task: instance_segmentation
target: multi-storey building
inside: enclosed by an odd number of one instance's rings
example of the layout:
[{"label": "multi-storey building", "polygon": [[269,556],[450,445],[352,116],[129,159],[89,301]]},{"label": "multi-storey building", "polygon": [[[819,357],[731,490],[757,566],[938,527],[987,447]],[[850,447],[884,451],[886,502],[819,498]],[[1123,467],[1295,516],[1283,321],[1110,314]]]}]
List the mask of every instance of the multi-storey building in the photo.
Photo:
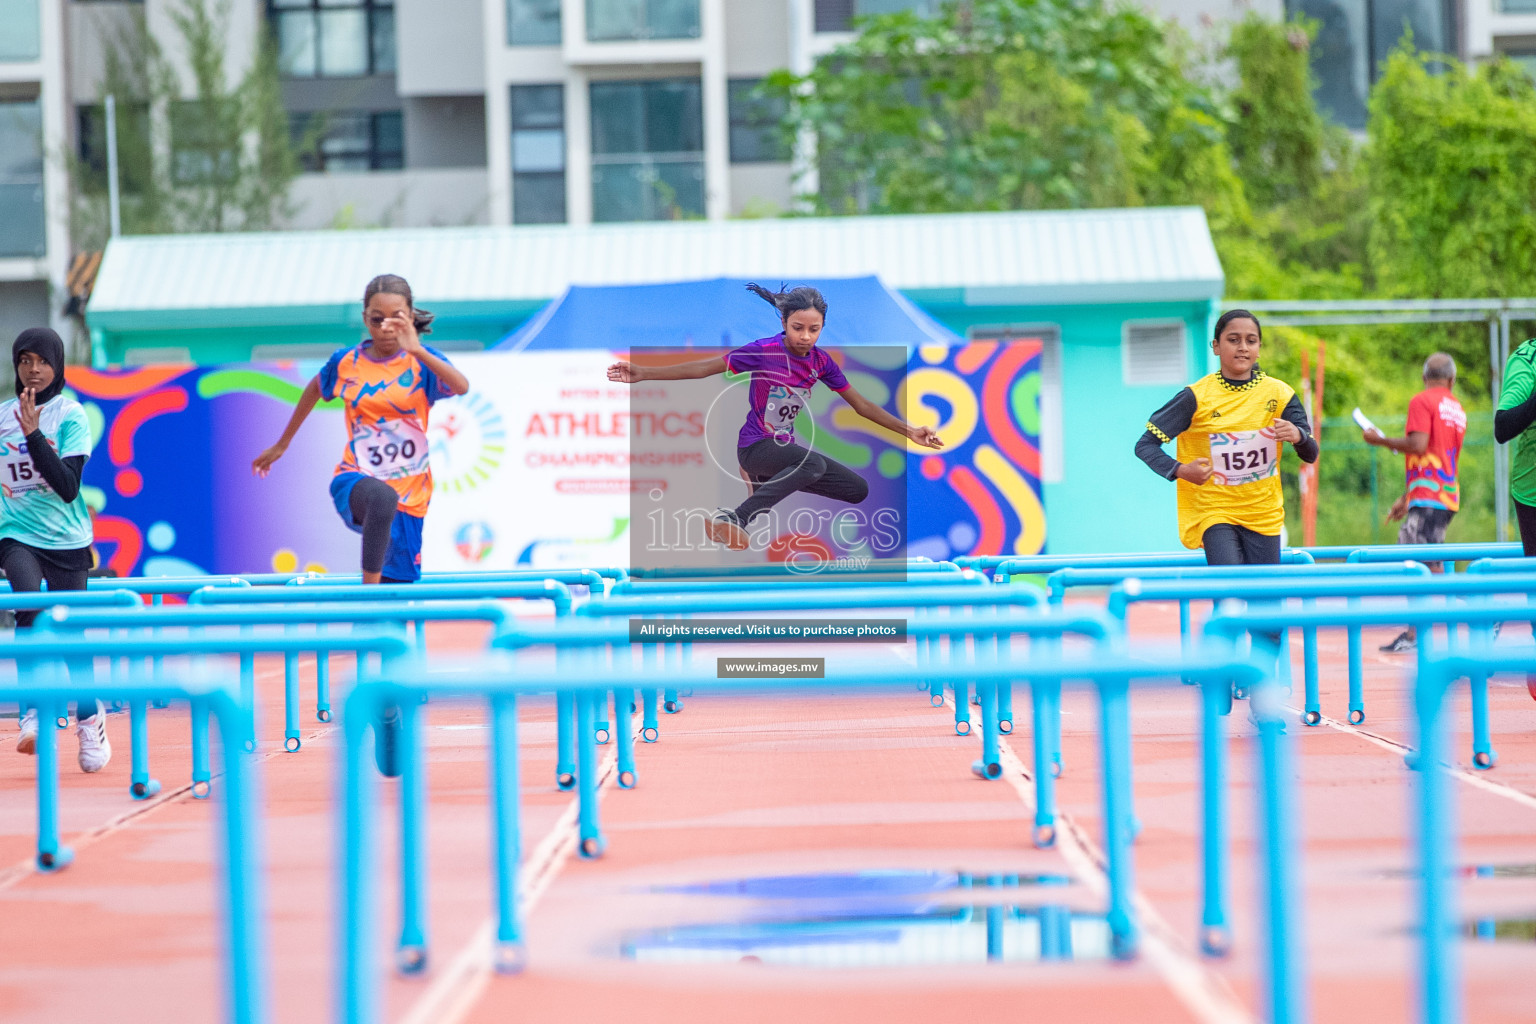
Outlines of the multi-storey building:
[{"label": "multi-storey building", "polygon": [[[794,168],[756,86],[774,68],[806,69],[846,38],[854,16],[903,8],[927,10],[938,0],[227,0],[229,71],[238,75],[250,59],[257,33],[270,28],[280,46],[284,99],[296,135],[323,115],[324,136],[293,189],[293,227],[584,223],[769,214],[793,206]],[[24,324],[62,321],[70,253],[67,155],[102,163],[101,76],[107,46],[124,37],[138,13],[173,61],[178,57],[171,0],[0,0],[0,338]],[[1502,51],[1536,62],[1536,0],[1406,0],[1284,0],[1284,10],[1304,12],[1322,23],[1314,58],[1325,106],[1343,123],[1360,127],[1374,69],[1409,25],[1420,45],[1479,57]],[[1146,0],[1196,31],[1251,10],[1277,18],[1283,0]],[[166,133],[174,153],[178,132],[173,110]]]}]

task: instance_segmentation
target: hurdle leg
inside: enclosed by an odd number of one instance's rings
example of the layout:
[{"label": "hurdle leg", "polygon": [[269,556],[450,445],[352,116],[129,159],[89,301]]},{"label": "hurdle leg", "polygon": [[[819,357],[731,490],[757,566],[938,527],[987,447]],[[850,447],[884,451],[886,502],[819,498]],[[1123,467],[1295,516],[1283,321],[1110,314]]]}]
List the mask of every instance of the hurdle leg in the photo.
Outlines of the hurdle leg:
[{"label": "hurdle leg", "polygon": [[[970,683],[964,680],[956,680],[952,685],[954,700],[954,730],[957,735],[968,735],[971,730],[971,719],[969,709]],[[954,651],[951,647],[950,655],[952,664],[954,660]]]},{"label": "hurdle leg", "polygon": [[240,669],[241,699],[244,706],[250,709],[252,713],[245,718],[249,734],[244,738],[245,747],[248,752],[254,752],[257,745],[255,729],[255,654],[242,654],[239,659]]},{"label": "hurdle leg", "polygon": [[[645,743],[656,743],[659,738],[658,701],[658,691],[652,688],[641,690],[641,702],[643,715],[641,737]],[[645,644],[641,650],[641,664],[648,675],[656,668],[658,653],[655,644]]]},{"label": "hurdle leg", "polygon": [[576,716],[575,700],[569,691],[559,691],[556,696],[557,740],[557,784],[560,790],[570,790],[576,785],[576,750],[579,738],[572,733],[573,721]]},{"label": "hurdle leg", "polygon": [[987,961],[992,962],[1002,962],[1004,953],[1004,912],[1005,908],[999,905],[988,905],[985,912]]},{"label": "hurdle leg", "polygon": [[[605,691],[596,698],[596,711],[597,719],[594,729],[595,740],[598,745],[606,745],[612,737],[613,733],[609,716],[608,700],[610,695]],[[614,722],[622,718],[621,711],[616,702],[613,710]]]},{"label": "hurdle leg", "polygon": [[1051,770],[1047,720],[1046,684],[1036,679],[1030,685],[1033,722],[1032,737],[1033,765],[1036,799],[1035,819],[1032,839],[1035,846],[1042,849],[1054,846],[1056,836],[1055,819],[1055,776]]},{"label": "hurdle leg", "polygon": [[423,708],[417,699],[408,697],[399,704],[398,764],[401,779],[400,810],[401,929],[397,950],[397,967],[401,974],[413,974],[424,970],[428,959],[424,907],[426,902],[427,858],[425,837],[426,797],[425,761],[421,749],[422,741],[420,723]]},{"label": "hurdle leg", "polygon": [[134,800],[148,799],[159,793],[161,784],[150,777],[147,729],[147,708],[144,700],[131,700],[130,705],[130,751],[131,765],[130,794]]},{"label": "hurdle leg", "polygon": [[520,973],[526,965],[526,950],[519,904],[518,873],[521,856],[520,803],[516,697],[508,695],[491,698],[492,788],[492,816],[497,916],[497,932],[493,962],[498,973]]},{"label": "hurdle leg", "polygon": [[192,756],[192,796],[197,799],[205,799],[211,794],[211,774],[209,758],[209,717],[206,703],[199,701],[193,701],[190,711]]},{"label": "hurdle leg", "polygon": [[300,701],[299,694],[298,652],[290,651],[284,655],[285,716],[284,747],[288,752],[297,752],[300,748],[302,741],[298,723]]},{"label": "hurdle leg", "polygon": [[[1444,773],[1434,769],[1444,757],[1444,684],[1439,676],[1421,672],[1413,685],[1419,730],[1418,746],[1424,769],[1417,774],[1418,831],[1420,894],[1420,1013],[1417,1019],[1425,1024],[1457,1024],[1462,1020],[1459,918],[1456,904],[1457,882],[1451,877],[1457,866],[1455,804]],[[1427,632],[1420,630],[1420,641]]]},{"label": "hurdle leg", "polygon": [[[1317,726],[1321,720],[1319,683],[1318,646],[1317,630],[1315,626],[1303,627],[1303,667],[1305,700],[1302,718],[1303,723],[1309,726]],[[1316,603],[1309,599],[1303,602],[1305,610],[1311,610]]]},{"label": "hurdle leg", "polygon": [[57,731],[51,724],[54,718],[68,709],[62,701],[42,700],[35,704],[39,727],[35,750],[37,777],[37,827],[36,864],[40,871],[50,872],[66,868],[73,859],[73,851],[61,844],[58,823],[58,746]]},{"label": "hurdle leg", "polygon": [[316,719],[326,724],[332,720],[330,689],[330,651],[318,651],[316,655]]},{"label": "hurdle leg", "polygon": [[1061,700],[1062,688],[1060,679],[1052,679],[1045,682],[1046,703],[1045,734],[1049,760],[1048,769],[1053,776],[1058,778],[1065,772],[1062,756],[1062,704]]},{"label": "hurdle leg", "polygon": [[[918,640],[918,655],[920,667],[925,670],[929,669],[939,661],[936,656],[939,640],[935,637],[923,637]],[[942,681],[932,681],[925,686],[929,693],[931,707],[942,707],[944,702],[944,685]]]},{"label": "hurdle leg", "polygon": [[[1491,728],[1488,703],[1488,673],[1474,673],[1469,678],[1471,705],[1473,748],[1472,762],[1476,768],[1485,770],[1493,767],[1497,762],[1497,755],[1491,745]],[[1491,628],[1479,625],[1475,627],[1474,649],[1488,650],[1491,646]]]},{"label": "hurdle leg", "polygon": [[342,856],[337,859],[344,919],[338,941],[340,948],[336,994],[340,1019],[348,1024],[372,1024],[380,1019],[378,1004],[382,987],[374,958],[377,934],[374,922],[374,845],[375,787],[368,738],[369,729],[376,728],[382,709],[352,698],[342,717],[345,740],[345,767],[343,781],[343,813]]},{"label": "hurdle leg", "polygon": [[[1267,942],[1269,1021],[1279,1024],[1308,1020],[1302,959],[1300,909],[1302,902],[1298,895],[1290,795],[1293,782],[1283,721],[1277,716],[1260,711],[1258,726],[1259,817],[1258,826],[1263,888],[1261,898]],[[1439,772],[1429,771],[1424,776],[1437,776]]]},{"label": "hurdle leg", "polygon": [[[1362,725],[1365,720],[1365,712],[1363,704],[1363,643],[1361,627],[1351,626],[1347,628],[1348,644],[1348,721],[1354,725]],[[1352,599],[1348,602],[1351,609],[1358,607],[1358,599]]]},{"label": "hurdle leg", "polygon": [[[260,1024],[268,1019],[265,916],[260,871],[262,847],[256,773],[233,738],[247,731],[245,724],[236,719],[249,716],[248,709],[223,703],[219,715],[223,771],[224,819],[220,846],[225,869],[227,939],[227,982],[231,1005],[231,1020],[241,1024]],[[207,701],[198,699],[194,704],[202,704],[205,716],[208,712]]]},{"label": "hurdle leg", "polygon": [[999,778],[1002,773],[1000,761],[999,734],[997,714],[997,686],[992,680],[980,680],[977,685],[982,723],[982,758],[972,764],[972,771],[980,777],[989,780]]},{"label": "hurdle leg", "polygon": [[[1191,643],[1191,613],[1190,600],[1182,599],[1178,602],[1179,612],[1180,645],[1181,653],[1185,657],[1189,656]],[[1197,681],[1186,676],[1181,678],[1181,682],[1187,685],[1192,685]]]},{"label": "hurdle leg", "polygon": [[1227,889],[1226,857],[1228,841],[1226,815],[1226,733],[1223,710],[1231,686],[1227,679],[1207,679],[1202,684],[1202,911],[1200,947],[1207,956],[1224,957],[1230,950],[1231,940],[1226,911]]},{"label": "hurdle leg", "polygon": [[622,689],[613,692],[615,723],[614,737],[617,749],[617,784],[624,789],[635,788],[637,777],[632,720],[635,696],[634,691]]},{"label": "hurdle leg", "polygon": [[1101,741],[1103,768],[1104,840],[1109,896],[1107,920],[1111,934],[1111,952],[1118,959],[1133,959],[1137,954],[1138,936],[1132,907],[1133,877],[1132,851],[1129,832],[1131,813],[1128,798],[1131,790],[1130,773],[1128,684],[1123,679],[1100,683]]},{"label": "hurdle leg", "polygon": [[606,844],[601,832],[598,811],[598,787],[596,745],[593,727],[596,694],[581,691],[574,698],[577,711],[577,752],[578,762],[577,777],[579,814],[579,853],[583,858],[594,859],[602,857]]}]

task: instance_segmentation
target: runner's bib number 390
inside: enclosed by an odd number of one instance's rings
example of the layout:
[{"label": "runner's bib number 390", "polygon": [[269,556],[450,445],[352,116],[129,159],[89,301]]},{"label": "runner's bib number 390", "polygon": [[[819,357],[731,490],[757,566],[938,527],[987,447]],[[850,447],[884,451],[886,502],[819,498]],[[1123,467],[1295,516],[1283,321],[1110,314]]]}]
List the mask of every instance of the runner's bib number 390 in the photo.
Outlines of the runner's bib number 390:
[{"label": "runner's bib number 390", "polygon": [[428,464],[429,447],[426,435],[420,428],[403,420],[395,420],[377,424],[357,424],[352,442],[354,456],[360,473],[379,479],[391,479],[415,475],[424,471]]},{"label": "runner's bib number 390", "polygon": [[796,416],[807,403],[807,395],[793,388],[781,385],[776,385],[770,388],[765,404],[763,415],[766,428],[776,435],[794,434]]},{"label": "runner's bib number 390", "polygon": [[1272,427],[1261,430],[1209,434],[1213,472],[1211,482],[1221,485],[1233,486],[1267,479],[1278,472],[1278,443]]}]

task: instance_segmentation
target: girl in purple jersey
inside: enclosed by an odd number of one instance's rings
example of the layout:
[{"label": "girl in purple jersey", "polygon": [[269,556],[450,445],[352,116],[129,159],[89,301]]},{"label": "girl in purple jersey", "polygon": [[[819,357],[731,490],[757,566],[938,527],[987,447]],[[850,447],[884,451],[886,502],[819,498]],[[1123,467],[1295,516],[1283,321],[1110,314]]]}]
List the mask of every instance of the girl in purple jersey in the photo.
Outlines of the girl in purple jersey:
[{"label": "girl in purple jersey", "polygon": [[783,330],[780,334],[746,344],[721,356],[667,367],[641,367],[627,361],[617,362],[606,371],[609,381],[630,383],[653,380],[699,379],[722,373],[750,373],[749,412],[738,438],[737,460],[753,489],[747,500],[734,509],[719,509],[709,523],[710,538],[737,551],[748,547],[747,528],[755,518],[799,490],[856,505],[868,497],[868,484],[850,468],[796,443],[793,425],[816,381],[822,381],[865,418],[928,448],[942,448],[942,442],[932,428],[911,426],[854,390],[832,358],[816,344],[825,323],[827,304],[818,290],[804,286],[776,293],[753,283],[747,287],[777,309]]}]

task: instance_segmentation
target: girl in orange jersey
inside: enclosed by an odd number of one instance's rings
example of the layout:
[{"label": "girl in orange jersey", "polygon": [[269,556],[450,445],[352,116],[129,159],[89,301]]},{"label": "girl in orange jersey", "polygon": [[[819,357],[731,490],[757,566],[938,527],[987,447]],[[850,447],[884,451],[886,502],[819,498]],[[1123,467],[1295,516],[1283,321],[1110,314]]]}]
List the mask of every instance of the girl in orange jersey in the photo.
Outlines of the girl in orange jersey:
[{"label": "girl in orange jersey", "polygon": [[365,288],[363,317],[369,337],[357,346],[336,351],[317,376],[308,383],[280,439],[254,459],[253,472],[265,478],[320,398],[343,400],[349,439],[330,485],[335,508],[348,527],[362,535],[362,570],[365,583],[412,582],[419,580],[422,527],[433,488],[426,432],[430,407],[441,399],[468,392],[468,379],[439,352],[423,344],[420,336],[429,332],[433,314],[414,308],[409,283],[396,275],[380,275]]}]

